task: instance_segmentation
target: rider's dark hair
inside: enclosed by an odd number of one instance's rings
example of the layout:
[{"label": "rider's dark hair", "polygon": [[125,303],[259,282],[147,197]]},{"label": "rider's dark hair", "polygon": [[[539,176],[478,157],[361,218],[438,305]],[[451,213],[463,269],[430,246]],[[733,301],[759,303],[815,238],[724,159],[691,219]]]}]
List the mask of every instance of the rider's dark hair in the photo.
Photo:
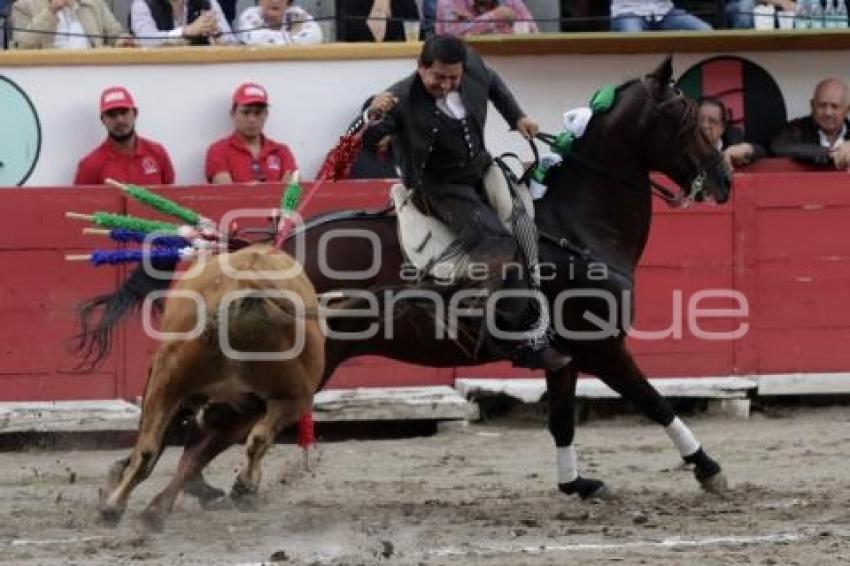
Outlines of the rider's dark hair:
[{"label": "rider's dark hair", "polygon": [[702,96],[698,102],[698,107],[701,107],[705,105],[714,106],[720,110],[721,118],[723,121],[723,125],[726,126],[731,120],[730,112],[720,98],[712,96]]},{"label": "rider's dark hair", "polygon": [[460,39],[454,36],[448,35],[434,35],[425,41],[419,59],[419,64],[424,67],[431,67],[436,61],[445,64],[451,64],[462,63],[466,60],[467,49],[465,43]]}]

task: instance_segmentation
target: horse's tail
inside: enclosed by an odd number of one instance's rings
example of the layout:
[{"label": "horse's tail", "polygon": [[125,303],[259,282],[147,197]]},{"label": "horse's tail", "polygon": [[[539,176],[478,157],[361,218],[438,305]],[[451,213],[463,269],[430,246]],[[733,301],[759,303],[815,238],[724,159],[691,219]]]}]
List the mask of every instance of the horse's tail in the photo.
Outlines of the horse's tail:
[{"label": "horse's tail", "polygon": [[[130,314],[137,312],[148,295],[155,291],[167,290],[171,284],[171,277],[155,277],[140,264],[114,293],[100,295],[79,304],[77,310],[80,329],[79,333],[72,337],[70,343],[71,350],[80,357],[80,362],[74,369],[79,372],[89,372],[98,367],[109,354],[112,346],[112,336],[114,328]],[[154,267],[161,272],[173,272],[176,266],[175,262],[157,262]],[[158,312],[162,310],[161,301],[154,301],[154,309]]]},{"label": "horse's tail", "polygon": [[[272,296],[247,295],[234,300],[228,305],[227,320],[227,333],[229,346],[238,351],[257,352],[273,352],[280,349],[282,341],[294,334],[295,324],[302,324],[308,320],[318,320],[319,316],[318,309],[314,307],[303,307],[297,310],[290,300],[280,300]],[[217,340],[221,331],[219,317],[214,314],[208,317],[207,334],[210,339]]]}]

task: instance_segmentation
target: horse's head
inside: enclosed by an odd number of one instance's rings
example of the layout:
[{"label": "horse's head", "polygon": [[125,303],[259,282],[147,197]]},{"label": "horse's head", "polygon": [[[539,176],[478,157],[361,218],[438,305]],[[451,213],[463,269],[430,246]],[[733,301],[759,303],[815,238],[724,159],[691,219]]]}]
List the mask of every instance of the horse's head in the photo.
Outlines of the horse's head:
[{"label": "horse's head", "polygon": [[632,146],[631,150],[642,156],[642,161],[648,169],[662,172],[678,184],[692,199],[701,200],[710,197],[720,204],[728,200],[731,188],[731,174],[717,148],[711,145],[700,129],[698,123],[698,110],[694,102],[685,97],[672,83],[672,61],[669,55],[654,71],[643,78],[624,85],[618,89],[618,103],[612,108],[608,123],[609,132],[616,127],[619,131],[628,132],[625,137]]}]

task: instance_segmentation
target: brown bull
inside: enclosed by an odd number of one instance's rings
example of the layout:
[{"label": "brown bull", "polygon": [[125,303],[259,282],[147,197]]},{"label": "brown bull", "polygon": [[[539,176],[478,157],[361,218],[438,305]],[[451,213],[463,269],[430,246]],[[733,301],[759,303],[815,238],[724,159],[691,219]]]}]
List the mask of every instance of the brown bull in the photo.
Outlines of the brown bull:
[{"label": "brown bull", "polygon": [[[259,418],[246,419],[228,430],[228,442],[246,442],[247,462],[237,475],[233,490],[236,495],[254,495],[261,476],[260,461],[278,433],[310,410],[324,369],[324,335],[320,325],[316,292],[296,261],[289,256],[265,246],[252,246],[231,254],[217,256],[188,273],[176,285],[164,308],[160,333],[183,333],[180,337],[166,338],[156,352],[144,396],[138,438],[130,459],[119,461],[110,473],[110,491],[102,497],[99,511],[103,520],[113,524],[120,520],[132,490],[151,473],[162,451],[164,433],[181,406],[192,405],[198,398],[209,404],[236,404],[254,396],[264,402],[266,412]],[[151,527],[160,528],[180,491],[220,451],[202,441],[184,453],[173,481],[148,505],[142,516]]]}]

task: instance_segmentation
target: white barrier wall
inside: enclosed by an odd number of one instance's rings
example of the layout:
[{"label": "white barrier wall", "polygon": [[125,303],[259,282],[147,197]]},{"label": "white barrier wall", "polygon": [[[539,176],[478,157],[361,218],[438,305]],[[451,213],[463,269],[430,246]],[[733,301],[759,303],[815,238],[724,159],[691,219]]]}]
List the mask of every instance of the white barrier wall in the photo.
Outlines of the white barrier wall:
[{"label": "white barrier wall", "polygon": [[[414,69],[415,59],[388,58],[352,60],[284,60],[280,61],[161,64],[152,65],[122,64],[80,66],[3,67],[0,58],[0,73],[20,86],[32,100],[42,125],[41,156],[26,186],[70,184],[78,159],[101,141],[105,134],[98,117],[98,96],[102,88],[120,83],[132,92],[139,107],[138,132],[164,144],[173,158],[178,183],[202,183],[205,148],[214,140],[229,133],[230,96],[237,83],[256,80],[267,87],[273,104],[266,131],[269,136],[290,145],[306,177],[313,177],[323,157],[369,95],[384,88]],[[502,75],[528,113],[547,131],[558,130],[562,111],[584,103],[600,85],[619,82],[651,70],[663,57],[659,53],[598,55],[504,55],[487,57],[488,63]],[[847,53],[841,50],[736,53],[766,68],[783,90],[790,117],[806,114],[813,85],[822,77],[834,75],[848,79]],[[526,144],[508,130],[493,108],[487,131],[487,143],[495,153],[508,150],[528,153]],[[674,61],[677,75],[699,61],[719,53],[678,54]],[[3,136],[15,135],[5,130]]]}]

